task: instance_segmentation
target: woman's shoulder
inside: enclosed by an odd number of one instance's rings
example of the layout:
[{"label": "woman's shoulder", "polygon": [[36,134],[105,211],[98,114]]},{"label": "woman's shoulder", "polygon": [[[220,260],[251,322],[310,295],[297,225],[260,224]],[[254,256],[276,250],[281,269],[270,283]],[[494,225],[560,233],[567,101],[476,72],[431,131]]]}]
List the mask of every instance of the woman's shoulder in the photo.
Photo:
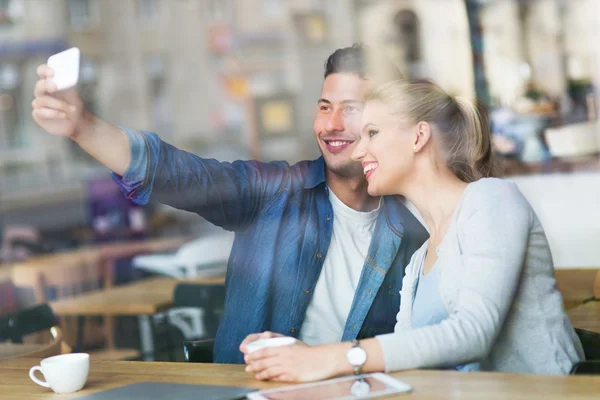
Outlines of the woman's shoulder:
[{"label": "woman's shoulder", "polygon": [[477,210],[486,209],[492,209],[497,211],[502,214],[515,215],[513,214],[522,215],[529,214],[532,210],[530,205],[517,186],[514,182],[508,180],[497,178],[484,178],[468,184],[461,207],[461,214],[471,214]]},{"label": "woman's shoulder", "polygon": [[465,201],[468,200],[482,204],[490,203],[494,205],[502,204],[513,205],[528,205],[527,201],[515,183],[509,180],[498,178],[483,178],[468,185],[465,195]]}]

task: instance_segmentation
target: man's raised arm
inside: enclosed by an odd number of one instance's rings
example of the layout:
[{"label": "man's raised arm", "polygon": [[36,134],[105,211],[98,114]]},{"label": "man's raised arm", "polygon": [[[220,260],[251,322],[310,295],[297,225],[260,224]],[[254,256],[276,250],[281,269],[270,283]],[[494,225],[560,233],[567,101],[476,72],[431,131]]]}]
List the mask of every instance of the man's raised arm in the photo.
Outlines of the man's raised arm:
[{"label": "man's raised arm", "polygon": [[240,161],[224,163],[209,159],[204,159],[176,148],[164,142],[155,134],[116,127],[86,111],[80,98],[75,89],[57,92],[55,85],[48,79],[54,74],[48,66],[43,65],[38,68],[39,79],[35,87],[33,106],[33,119],[45,130],[53,135],[67,137],[74,141],[85,151],[116,174],[115,179],[124,195],[138,204],[146,204],[151,196],[161,202],[174,207],[197,213],[214,224],[230,230],[240,229],[250,224],[266,205],[281,192],[281,187],[285,184],[287,166],[281,163],[266,163]]},{"label": "man's raised arm", "polygon": [[85,151],[104,165],[117,174],[123,175],[130,164],[130,147],[128,138],[122,130],[104,121],[84,109],[83,102],[74,88],[56,93],[56,86],[50,79],[54,73],[51,68],[46,65],[40,65],[37,70],[39,78],[35,86],[32,117],[46,131],[54,135],[68,137],[74,141]]}]

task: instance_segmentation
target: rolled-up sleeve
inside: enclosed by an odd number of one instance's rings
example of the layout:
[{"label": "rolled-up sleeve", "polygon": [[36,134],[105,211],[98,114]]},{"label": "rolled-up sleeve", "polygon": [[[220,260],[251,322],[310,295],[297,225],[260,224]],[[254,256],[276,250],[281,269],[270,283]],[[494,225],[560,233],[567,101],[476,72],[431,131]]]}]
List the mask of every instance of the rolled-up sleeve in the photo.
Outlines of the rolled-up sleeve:
[{"label": "rolled-up sleeve", "polygon": [[231,230],[240,229],[250,224],[266,205],[282,193],[281,189],[288,180],[287,176],[288,164],[283,162],[263,163],[255,161],[237,161],[230,163],[202,158],[177,148],[162,141],[155,133],[132,130],[120,127],[126,134],[129,140],[131,152],[131,162],[123,177],[113,173],[113,178],[122,193],[136,204],[147,204],[150,199],[177,208],[199,214],[213,224]]},{"label": "rolled-up sleeve", "polygon": [[121,192],[129,199],[138,204],[145,204],[148,202],[152,188],[153,175],[150,170],[149,154],[150,150],[148,143],[149,138],[144,136],[148,135],[144,132],[137,131],[122,127],[118,127],[125,132],[129,140],[131,161],[123,177],[113,172],[112,177],[117,184]]}]

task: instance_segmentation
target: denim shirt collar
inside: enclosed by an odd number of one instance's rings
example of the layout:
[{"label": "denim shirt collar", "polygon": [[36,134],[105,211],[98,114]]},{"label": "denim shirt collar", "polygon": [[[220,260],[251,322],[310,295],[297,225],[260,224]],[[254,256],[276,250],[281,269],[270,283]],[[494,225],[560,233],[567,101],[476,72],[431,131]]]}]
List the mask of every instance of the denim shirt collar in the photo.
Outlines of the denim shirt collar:
[{"label": "denim shirt collar", "polygon": [[304,189],[313,189],[317,186],[321,184],[326,182],[325,169],[325,162],[322,156],[310,163],[308,173],[304,185]]},{"label": "denim shirt collar", "polygon": [[389,196],[384,196],[383,201],[383,213],[386,219],[387,224],[390,228],[392,232],[401,238],[404,234],[405,229],[404,226],[404,219],[403,212],[408,212],[408,210],[404,207],[403,202],[403,196],[391,195]]}]

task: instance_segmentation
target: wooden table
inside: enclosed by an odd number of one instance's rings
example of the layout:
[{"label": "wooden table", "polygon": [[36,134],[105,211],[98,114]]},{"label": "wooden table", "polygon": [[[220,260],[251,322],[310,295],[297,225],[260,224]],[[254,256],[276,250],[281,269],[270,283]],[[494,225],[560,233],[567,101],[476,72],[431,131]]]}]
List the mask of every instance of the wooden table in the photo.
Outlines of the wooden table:
[{"label": "wooden table", "polygon": [[[80,397],[133,383],[146,381],[191,384],[199,384],[241,386],[259,389],[276,387],[284,385],[255,381],[251,375],[245,373],[242,365],[170,363],[110,361],[91,361],[89,380],[83,390],[74,394],[58,395],[33,383],[28,376],[28,369],[40,362],[36,359],[16,359],[0,363],[0,398],[31,399],[63,399]],[[450,398],[471,399],[543,399],[547,400],[580,399],[597,399],[600,392],[600,376],[555,376],[504,374],[497,373],[414,370],[390,374],[394,377],[407,383],[413,387],[413,392],[409,395],[398,395],[397,399],[446,399]]]},{"label": "wooden table", "polygon": [[574,327],[595,332],[600,333],[600,302],[596,301],[592,301],[568,310],[567,313]]},{"label": "wooden table", "polygon": [[[137,316],[139,320],[141,337],[142,351],[146,359],[152,359],[151,355],[154,350],[154,325],[152,315],[165,311],[173,307],[173,292],[177,284],[183,282],[207,285],[223,285],[226,277],[220,276],[218,277],[196,278],[181,280],[170,278],[152,278],[134,282],[129,284],[112,287],[108,289],[85,293],[80,295],[51,302],[50,306],[57,315],[64,316],[78,316],[105,315],[113,317],[118,316]],[[81,344],[81,337],[77,341]]]}]

